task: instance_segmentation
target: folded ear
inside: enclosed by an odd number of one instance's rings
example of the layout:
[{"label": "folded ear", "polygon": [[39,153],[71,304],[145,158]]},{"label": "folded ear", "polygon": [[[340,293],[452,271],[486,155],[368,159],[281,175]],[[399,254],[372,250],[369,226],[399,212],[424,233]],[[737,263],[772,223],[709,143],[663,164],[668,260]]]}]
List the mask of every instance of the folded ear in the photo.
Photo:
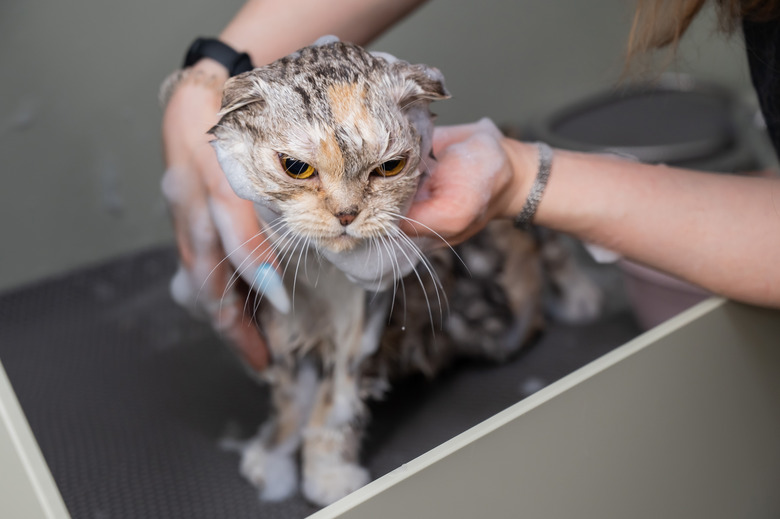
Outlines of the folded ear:
[{"label": "folded ear", "polygon": [[406,80],[404,91],[399,103],[402,107],[406,107],[410,104],[420,100],[431,101],[441,100],[451,97],[444,83],[444,77],[439,69],[421,64],[411,64],[400,62],[397,65],[400,66],[402,75]]},{"label": "folded ear", "polygon": [[228,79],[223,88],[223,92],[221,108],[218,114],[221,117],[253,103],[264,103],[260,86],[259,79],[253,70],[238,75]]}]

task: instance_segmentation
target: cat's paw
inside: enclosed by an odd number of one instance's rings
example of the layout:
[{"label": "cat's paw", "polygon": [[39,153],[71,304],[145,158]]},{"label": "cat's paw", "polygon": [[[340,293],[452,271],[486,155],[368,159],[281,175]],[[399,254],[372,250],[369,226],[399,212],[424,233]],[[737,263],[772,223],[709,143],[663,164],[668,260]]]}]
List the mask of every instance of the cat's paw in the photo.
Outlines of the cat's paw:
[{"label": "cat's paw", "polygon": [[303,490],[304,496],[313,503],[320,506],[326,506],[351,493],[369,482],[370,478],[367,470],[355,464],[342,462],[334,462],[329,462],[322,461],[308,467],[304,474]]},{"label": "cat's paw", "polygon": [[581,324],[591,322],[600,316],[604,305],[604,292],[592,279],[581,273],[568,279],[565,286],[560,294],[550,299],[547,306],[549,312],[554,319],[572,324]]},{"label": "cat's paw", "polygon": [[261,441],[253,440],[246,445],[242,452],[240,467],[241,474],[256,487],[260,490],[261,499],[267,501],[279,501],[289,497],[297,490],[297,469],[294,459],[290,454],[266,450]]}]

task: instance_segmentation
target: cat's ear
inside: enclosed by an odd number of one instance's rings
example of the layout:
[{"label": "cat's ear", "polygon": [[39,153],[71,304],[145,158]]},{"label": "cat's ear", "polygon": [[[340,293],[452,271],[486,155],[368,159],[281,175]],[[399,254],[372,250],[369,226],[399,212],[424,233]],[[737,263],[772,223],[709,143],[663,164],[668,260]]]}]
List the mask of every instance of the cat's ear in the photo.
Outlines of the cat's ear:
[{"label": "cat's ear", "polygon": [[259,84],[259,80],[254,73],[251,71],[233,77],[228,79],[224,86],[223,91],[222,104],[218,115],[221,117],[249,105],[256,103],[265,103]]},{"label": "cat's ear", "polygon": [[445,99],[451,97],[444,83],[444,77],[439,69],[421,64],[414,64],[402,63],[402,73],[406,80],[404,91],[399,103],[400,105],[405,107],[414,102],[420,100],[433,101]]}]

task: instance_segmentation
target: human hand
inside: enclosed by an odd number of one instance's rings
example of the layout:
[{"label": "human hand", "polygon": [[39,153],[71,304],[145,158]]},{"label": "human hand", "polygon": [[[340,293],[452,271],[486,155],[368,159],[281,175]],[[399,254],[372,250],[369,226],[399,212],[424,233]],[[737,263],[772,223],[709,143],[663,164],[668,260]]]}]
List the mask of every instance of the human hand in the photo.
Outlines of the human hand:
[{"label": "human hand", "polygon": [[537,159],[535,149],[514,140],[512,146],[490,119],[482,119],[476,123],[436,128],[434,134],[434,153],[437,159],[430,176],[422,186],[415,201],[401,224],[401,229],[411,236],[437,237],[452,245],[462,242],[475,234],[494,218],[510,218],[520,211],[534,178]]},{"label": "human hand", "polygon": [[276,261],[264,237],[251,202],[237,198],[219,165],[206,133],[216,122],[221,100],[220,88],[228,76],[220,65],[203,60],[192,71],[198,70],[181,82],[170,98],[165,110],[162,127],[163,143],[167,169],[162,182],[162,190],[171,211],[180,257],[180,267],[172,282],[171,289],[174,299],[197,315],[206,316],[213,326],[241,355],[253,369],[262,370],[269,363],[267,345],[250,318],[256,304],[247,293],[241,293],[237,285],[239,277],[269,300],[278,310],[285,312],[289,307],[289,300],[276,270]]}]

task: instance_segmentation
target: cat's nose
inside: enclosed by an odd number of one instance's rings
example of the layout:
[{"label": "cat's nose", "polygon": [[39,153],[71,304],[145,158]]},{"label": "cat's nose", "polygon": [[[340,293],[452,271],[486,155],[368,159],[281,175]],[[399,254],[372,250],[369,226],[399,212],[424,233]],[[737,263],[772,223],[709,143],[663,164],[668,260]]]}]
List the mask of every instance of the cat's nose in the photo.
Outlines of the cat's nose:
[{"label": "cat's nose", "polygon": [[354,221],[358,213],[358,210],[349,210],[334,214],[339,221],[341,225],[346,227]]}]

